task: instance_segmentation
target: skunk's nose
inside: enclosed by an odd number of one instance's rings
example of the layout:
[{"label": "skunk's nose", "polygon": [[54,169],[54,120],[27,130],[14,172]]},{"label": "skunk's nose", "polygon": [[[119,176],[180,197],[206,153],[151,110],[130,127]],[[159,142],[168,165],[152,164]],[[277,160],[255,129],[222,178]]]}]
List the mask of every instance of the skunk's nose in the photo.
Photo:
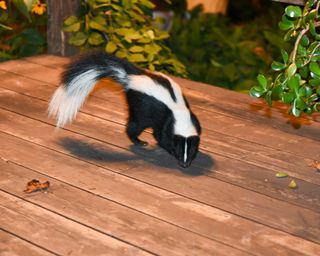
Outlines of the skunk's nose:
[{"label": "skunk's nose", "polygon": [[189,167],[190,163],[186,162],[179,162],[179,165],[184,168],[185,168]]}]

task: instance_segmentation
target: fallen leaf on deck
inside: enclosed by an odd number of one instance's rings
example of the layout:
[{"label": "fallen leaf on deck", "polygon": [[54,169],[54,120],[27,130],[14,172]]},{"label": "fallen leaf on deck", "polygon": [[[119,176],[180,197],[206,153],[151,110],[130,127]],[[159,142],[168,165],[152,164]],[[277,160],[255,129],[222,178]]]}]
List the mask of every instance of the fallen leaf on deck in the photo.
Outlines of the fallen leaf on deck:
[{"label": "fallen leaf on deck", "polygon": [[310,164],[309,165],[309,166],[315,168],[319,173],[320,171],[320,162],[315,160],[316,161],[314,161]]},{"label": "fallen leaf on deck", "polygon": [[298,186],[296,182],[294,181],[296,180],[291,180],[291,181],[288,186],[289,188],[294,189],[298,188]]},{"label": "fallen leaf on deck", "polygon": [[288,174],[284,172],[278,172],[277,174],[276,172],[276,177],[280,178],[287,177],[288,177]]},{"label": "fallen leaf on deck", "polygon": [[43,183],[42,183],[38,180],[34,179],[30,181],[27,184],[27,186],[25,190],[24,191],[24,192],[29,193],[35,192],[41,190],[47,190],[49,188],[50,184],[50,183],[51,182],[47,181]]}]

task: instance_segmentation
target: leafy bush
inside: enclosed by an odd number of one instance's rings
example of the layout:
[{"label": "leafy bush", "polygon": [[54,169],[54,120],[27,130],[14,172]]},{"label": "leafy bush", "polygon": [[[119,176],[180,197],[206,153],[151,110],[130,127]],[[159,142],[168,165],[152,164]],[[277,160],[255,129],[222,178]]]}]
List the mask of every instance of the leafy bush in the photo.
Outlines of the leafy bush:
[{"label": "leafy bush", "polygon": [[46,48],[46,22],[47,18],[45,13],[46,9],[46,5],[44,3],[37,0],[11,0],[7,1],[1,0],[0,3],[0,61],[33,55],[44,52]]},{"label": "leafy bush", "polygon": [[263,75],[258,76],[258,85],[253,87],[250,91],[251,95],[257,97],[264,97],[270,106],[272,105],[272,100],[281,100],[282,102],[290,104],[289,112],[298,117],[303,112],[309,114],[320,111],[320,34],[317,27],[320,27],[319,12],[320,1],[310,0],[305,4],[303,10],[297,6],[287,6],[279,24],[280,29],[287,31],[284,37],[284,41],[290,41],[293,45],[290,54],[282,48],[282,62],[274,61],[271,66],[275,74],[271,74],[268,79]]},{"label": "leafy bush", "polygon": [[271,7],[266,9],[264,14],[244,23],[236,23],[232,22],[231,18],[217,14],[211,14],[203,13],[201,6],[196,7],[185,16],[176,16],[168,43],[169,46],[186,67],[191,79],[240,91],[247,91],[255,84],[257,75],[268,70],[274,56],[280,55],[280,48],[286,48],[287,46],[281,39],[282,36],[281,31],[277,32],[277,23],[282,11],[282,6],[274,3]]},{"label": "leafy bush", "polygon": [[72,16],[67,18],[64,23],[64,31],[73,33],[68,43],[78,46],[84,51],[91,48],[104,48],[106,52],[115,54],[116,56],[127,59],[132,62],[136,63],[142,67],[152,70],[156,70],[180,76],[186,76],[185,68],[166,45],[163,40],[169,37],[168,33],[157,28],[151,16],[154,5],[150,0],[142,0],[138,1],[126,0],[81,0],[81,11],[78,17]]}]

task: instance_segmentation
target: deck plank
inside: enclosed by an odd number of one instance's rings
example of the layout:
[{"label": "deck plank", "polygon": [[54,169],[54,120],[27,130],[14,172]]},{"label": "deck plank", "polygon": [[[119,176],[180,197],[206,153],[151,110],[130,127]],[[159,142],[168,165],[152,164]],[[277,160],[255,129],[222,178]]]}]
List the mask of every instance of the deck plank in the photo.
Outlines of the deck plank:
[{"label": "deck plank", "polygon": [[[200,203],[170,192],[131,179],[125,176],[121,176],[111,173],[106,169],[102,169],[84,162],[80,162],[68,157],[28,143],[24,148],[24,143],[16,139],[7,137],[8,148],[3,149],[6,153],[0,152],[4,157],[8,160],[27,167],[30,169],[37,168],[37,173],[55,179],[55,183],[62,180],[74,187],[87,191],[126,206],[174,225],[212,239],[216,241],[224,241],[231,245],[248,252],[254,251],[256,255],[264,255],[265,252],[276,253],[282,253],[290,251],[294,254],[300,255],[302,253],[309,255],[314,255],[320,249],[320,245],[302,239],[288,234],[245,219],[233,214]],[[15,144],[20,146],[22,152],[27,148],[38,157],[31,159],[29,155],[24,156],[25,159],[15,157],[10,152],[9,148],[15,148]],[[37,164],[41,159],[46,159],[45,163]],[[88,207],[85,203],[85,208],[84,213],[88,211]],[[54,208],[61,208],[60,204]],[[173,239],[174,233],[169,236]],[[190,244],[190,239],[185,241]],[[99,218],[103,218],[100,212]],[[93,219],[97,219],[93,213]],[[148,224],[148,218],[144,219]],[[130,223],[134,226],[132,219]],[[196,242],[200,239],[192,240]],[[13,172],[8,173],[11,176]],[[97,200],[92,198],[93,202]],[[77,205],[73,207],[82,207]],[[176,209],[171,212],[170,209]],[[178,248],[173,251],[177,252]],[[80,215],[76,211],[75,214]],[[292,245],[300,245],[296,247]]]},{"label": "deck plank", "polygon": [[[223,255],[227,252],[233,255],[245,255],[241,251],[202,236],[169,223],[147,215],[138,211],[102,197],[95,194],[97,192],[93,184],[89,182],[81,187],[72,186],[66,183],[32,170],[13,164],[9,162],[1,166],[3,170],[0,175],[1,185],[2,188],[15,196],[54,212],[68,219],[84,225],[102,233],[115,237],[119,237],[133,245],[158,255],[185,255],[186,250],[193,255],[210,255],[210,252],[214,251],[219,255]],[[22,190],[28,181],[36,178],[43,181],[48,180],[52,186],[46,194],[25,195]],[[184,217],[192,217],[195,219],[199,216],[193,215]],[[2,182],[12,180],[18,182]],[[207,220],[204,224],[210,224]],[[105,186],[111,185],[106,182]]]},{"label": "deck plank", "polygon": [[3,256],[19,256],[23,255],[42,256],[56,256],[59,255],[54,253],[46,250],[26,240],[20,238],[13,234],[0,229],[0,255]]},{"label": "deck plank", "polygon": [[38,206],[27,202],[19,198],[2,191],[0,191],[0,195],[1,227],[6,230],[9,230],[13,233],[17,233],[26,240],[36,243],[43,248],[61,255],[104,255],[109,252],[112,255],[125,255],[131,250],[135,251],[137,255],[151,255],[137,248],[100,233],[94,230],[62,217]]}]

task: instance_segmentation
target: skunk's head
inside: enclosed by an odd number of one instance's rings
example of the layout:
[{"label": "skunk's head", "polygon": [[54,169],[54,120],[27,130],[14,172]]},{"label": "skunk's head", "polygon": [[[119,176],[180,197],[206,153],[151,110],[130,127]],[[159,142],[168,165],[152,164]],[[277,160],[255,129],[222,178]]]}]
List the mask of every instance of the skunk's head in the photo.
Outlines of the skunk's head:
[{"label": "skunk's head", "polygon": [[195,158],[198,152],[199,145],[200,141],[200,137],[196,136],[184,137],[180,135],[174,135],[173,140],[173,154],[177,159],[179,161],[179,165],[184,168],[189,167],[191,163]]}]

